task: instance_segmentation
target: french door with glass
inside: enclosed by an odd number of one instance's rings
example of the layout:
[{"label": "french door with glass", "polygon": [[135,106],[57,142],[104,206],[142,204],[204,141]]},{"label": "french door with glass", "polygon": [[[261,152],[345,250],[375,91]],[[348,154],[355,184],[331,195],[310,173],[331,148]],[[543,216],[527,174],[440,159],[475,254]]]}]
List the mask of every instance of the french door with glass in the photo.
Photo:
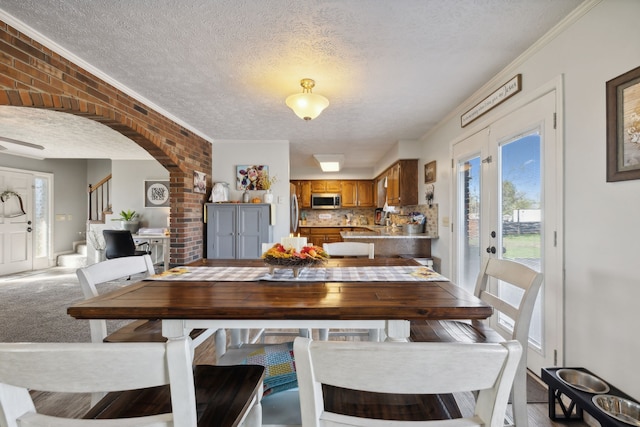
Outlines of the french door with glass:
[{"label": "french door with glass", "polygon": [[[517,261],[543,273],[544,280],[536,305],[530,327],[528,365],[536,373],[543,367],[553,366],[562,362],[562,282],[561,218],[562,175],[560,165],[561,151],[556,140],[555,117],[555,90],[504,116],[503,118],[453,146],[454,170],[455,210],[452,262],[454,267],[453,275],[456,283],[473,293],[482,258],[495,257]],[[491,283],[492,288],[506,298],[518,301],[521,292],[504,283]],[[492,326],[505,334],[511,334],[512,320],[505,316],[496,316]]]}]

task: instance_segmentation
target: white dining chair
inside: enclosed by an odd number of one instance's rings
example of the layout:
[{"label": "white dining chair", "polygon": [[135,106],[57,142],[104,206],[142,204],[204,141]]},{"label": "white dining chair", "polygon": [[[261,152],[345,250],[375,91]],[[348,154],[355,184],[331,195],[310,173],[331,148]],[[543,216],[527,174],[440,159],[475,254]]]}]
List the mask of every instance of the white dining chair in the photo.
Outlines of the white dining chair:
[{"label": "white dining chair", "polygon": [[[99,289],[104,284],[111,281],[134,276],[140,279],[155,274],[155,270],[150,255],[117,258],[111,259],[77,269],[76,274],[86,300],[100,295]],[[108,333],[106,319],[91,319],[89,322],[92,342],[163,342],[167,339],[162,335],[161,320],[137,320],[129,323],[115,331]],[[216,330],[196,329],[191,332],[194,347],[198,346],[213,334]]]},{"label": "white dining chair", "polygon": [[332,257],[367,257],[373,260],[375,249],[374,243],[350,242],[334,242],[332,243],[323,243],[323,250]]},{"label": "white dining chair", "polygon": [[[81,427],[150,426],[193,427],[197,425],[260,427],[262,422],[261,396],[264,367],[254,365],[228,366],[198,365],[193,371],[190,367],[181,372],[172,372],[166,356],[185,342],[174,341],[166,343],[0,343],[0,425],[7,427],[32,426]],[[39,413],[30,395],[31,390],[47,392],[80,393],[108,392],[107,396],[84,415],[83,419],[56,417]]]},{"label": "white dining chair", "polygon": [[[352,242],[335,242],[331,243],[323,243],[323,250],[331,257],[366,257],[370,259],[374,258],[375,247],[374,243]],[[319,340],[328,340],[330,336],[359,336],[368,335],[370,341],[379,341],[381,336],[380,330],[376,329],[370,329],[364,332],[360,331],[346,331],[332,332],[328,329],[318,329]]]},{"label": "white dining chair", "polygon": [[[527,374],[527,354],[529,331],[534,305],[542,283],[543,275],[521,263],[504,259],[486,258],[481,268],[476,284],[474,295],[494,307],[494,314],[491,318],[481,321],[453,321],[445,320],[411,321],[410,332],[410,340],[416,342],[434,342],[434,341],[479,343],[496,342],[513,339],[519,341],[524,350],[514,382],[512,391],[513,413],[513,424],[518,427],[528,427],[526,380]],[[505,299],[506,292],[498,290],[500,285],[509,285],[518,289],[519,301],[515,302]],[[512,320],[511,328],[505,327],[498,316],[505,316]],[[491,279],[497,280],[493,285]]]},{"label": "white dining chair", "polygon": [[[515,340],[502,343],[480,344],[454,343],[413,343],[314,341],[298,337],[293,344],[298,374],[302,427],[343,426],[432,426],[479,426],[502,427],[511,386],[522,351],[520,344]],[[432,412],[418,404],[405,408],[405,403],[420,399],[417,395],[434,394],[438,395],[473,391],[479,390],[473,416],[462,419],[444,419],[432,420]],[[396,421],[385,421],[373,418],[370,414],[393,415]],[[416,422],[415,411],[419,411],[421,422]]]}]

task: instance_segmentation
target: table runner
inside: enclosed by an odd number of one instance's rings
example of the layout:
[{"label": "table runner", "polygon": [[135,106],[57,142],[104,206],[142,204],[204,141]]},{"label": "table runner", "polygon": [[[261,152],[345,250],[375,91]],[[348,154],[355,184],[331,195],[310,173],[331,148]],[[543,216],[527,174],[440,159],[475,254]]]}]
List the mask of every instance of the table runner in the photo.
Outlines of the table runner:
[{"label": "table runner", "polygon": [[293,268],[276,268],[271,275],[268,266],[260,267],[186,267],[174,267],[162,273],[151,276],[146,280],[181,281],[306,281],[339,282],[356,281],[361,282],[384,281],[448,281],[448,279],[427,267],[419,266],[373,266],[351,267],[308,267],[300,270],[297,278],[294,278]]}]

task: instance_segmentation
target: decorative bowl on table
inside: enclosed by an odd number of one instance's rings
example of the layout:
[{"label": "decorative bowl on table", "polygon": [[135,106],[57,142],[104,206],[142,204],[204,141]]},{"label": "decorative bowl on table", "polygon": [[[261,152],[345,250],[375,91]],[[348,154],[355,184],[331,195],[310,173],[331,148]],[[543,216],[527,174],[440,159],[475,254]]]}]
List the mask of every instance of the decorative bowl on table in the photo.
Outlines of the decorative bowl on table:
[{"label": "decorative bowl on table", "polygon": [[311,245],[302,247],[299,251],[292,247],[286,248],[281,243],[276,243],[274,246],[262,254],[262,258],[266,264],[270,267],[270,274],[272,274],[276,268],[288,268],[293,269],[294,277],[298,277],[299,272],[302,268],[316,266],[325,262],[329,257],[327,253],[320,247]]}]

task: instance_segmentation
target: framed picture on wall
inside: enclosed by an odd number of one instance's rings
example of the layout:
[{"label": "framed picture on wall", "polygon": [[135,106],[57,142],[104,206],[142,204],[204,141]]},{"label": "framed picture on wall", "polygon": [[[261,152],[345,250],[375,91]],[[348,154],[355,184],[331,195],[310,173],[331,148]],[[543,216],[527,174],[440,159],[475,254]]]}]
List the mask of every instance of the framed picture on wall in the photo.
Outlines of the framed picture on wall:
[{"label": "framed picture on wall", "polygon": [[194,188],[193,189],[194,193],[206,193],[206,174],[201,172],[195,171],[193,173],[194,184]]},{"label": "framed picture on wall", "polygon": [[170,207],[169,190],[169,180],[144,180],[144,207],[149,208]]},{"label": "framed picture on wall", "polygon": [[640,66],[607,82],[606,87],[607,154],[607,182],[640,179]]},{"label": "framed picture on wall", "polygon": [[436,161],[432,161],[424,165],[424,180],[425,184],[435,183],[436,179]]},{"label": "framed picture on wall", "polygon": [[236,189],[240,191],[249,190],[266,190],[263,186],[265,179],[269,177],[269,167],[266,165],[236,165]]}]

